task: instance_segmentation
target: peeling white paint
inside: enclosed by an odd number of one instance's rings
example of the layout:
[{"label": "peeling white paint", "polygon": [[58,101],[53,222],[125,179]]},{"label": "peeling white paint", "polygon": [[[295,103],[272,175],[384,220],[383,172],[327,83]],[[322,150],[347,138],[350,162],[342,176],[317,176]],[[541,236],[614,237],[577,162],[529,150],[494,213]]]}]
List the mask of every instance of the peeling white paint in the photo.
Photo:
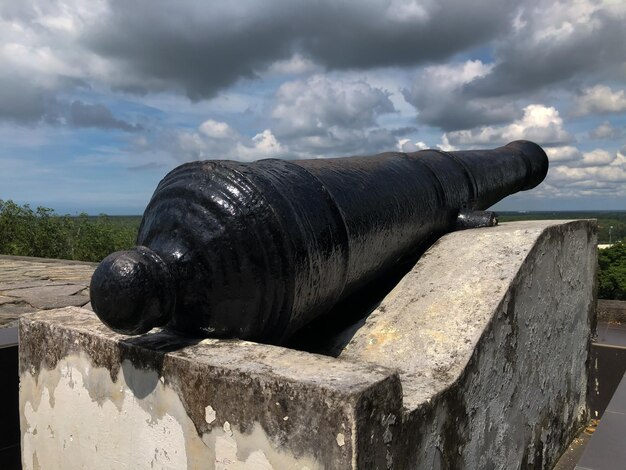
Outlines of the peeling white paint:
[{"label": "peeling white paint", "polygon": [[[20,376],[20,413],[22,436],[22,457],[24,470],[40,468],[40,463],[45,463],[46,468],[76,469],[80,468],[101,469],[206,468],[227,469],[315,469],[321,467],[314,458],[306,456],[296,457],[284,451],[279,451],[258,423],[254,424],[250,433],[242,434],[228,421],[199,436],[177,393],[163,382],[155,372],[136,369],[129,362],[124,362],[116,379],[112,381],[108,369],[94,367],[87,355],[79,354],[62,358],[53,370],[41,369],[38,376],[34,376],[31,369]],[[210,405],[204,409],[207,423],[215,422],[217,413]],[[137,390],[150,392],[138,399]]]},{"label": "peeling white paint", "polygon": [[343,447],[345,444],[345,437],[343,433],[338,433],[336,437],[337,444],[341,447]]},{"label": "peeling white paint", "polygon": [[[80,468],[86,465],[93,469],[120,468],[163,467],[184,468],[191,462],[187,455],[184,433],[189,430],[189,425],[179,420],[185,412],[179,399],[172,400],[172,393],[157,386],[155,396],[149,396],[144,400],[137,400],[129,387],[125,386],[123,374],[119,373],[118,384],[112,382],[108,370],[92,368],[88,359],[83,356],[72,356],[60,361],[55,370],[41,370],[38,379],[28,373],[21,375],[20,392],[23,464],[24,469],[34,468],[34,456],[48,468]],[[159,400],[168,405],[171,412],[159,415],[148,411]],[[48,429],[50,433],[38,432]]]},{"label": "peeling white paint", "polygon": [[205,419],[208,424],[211,424],[216,418],[216,413],[214,409],[209,405],[205,408]]}]

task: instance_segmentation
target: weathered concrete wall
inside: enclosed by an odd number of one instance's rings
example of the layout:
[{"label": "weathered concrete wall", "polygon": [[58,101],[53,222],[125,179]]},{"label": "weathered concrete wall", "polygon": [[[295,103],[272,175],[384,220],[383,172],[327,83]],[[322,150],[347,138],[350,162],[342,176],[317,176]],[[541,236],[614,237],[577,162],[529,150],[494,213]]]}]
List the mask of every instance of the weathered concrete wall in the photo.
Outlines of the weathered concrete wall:
[{"label": "weathered concrete wall", "polygon": [[597,304],[597,311],[598,321],[621,323],[626,323],[626,301],[598,299]]},{"label": "weathered concrete wall", "polygon": [[283,348],[240,341],[206,340],[194,343],[159,331],[135,339],[109,332],[90,311],[71,307],[28,315],[20,321],[20,406],[24,468],[408,468],[549,468],[586,415],[587,362],[594,301],[595,231],[589,222],[533,222],[449,234],[434,245],[359,329],[338,359]]},{"label": "weathered concrete wall", "polygon": [[76,307],[40,312],[20,322],[20,406],[24,468],[276,468],[347,468],[358,465],[362,468],[385,467],[390,452],[386,436],[391,434],[395,415],[399,418],[401,394],[396,372],[368,364],[356,364],[278,347],[238,341],[205,340],[195,344],[166,333],[157,333],[130,339],[111,332],[90,312]]},{"label": "weathered concrete wall", "polygon": [[403,468],[550,468],[587,416],[586,400],[590,335],[594,320],[594,285],[596,261],[595,227],[587,221],[566,222],[536,222],[505,224],[495,228],[453,233],[444,237],[424,255],[415,267],[385,299],[354,337],[340,356],[355,361],[363,360],[399,370],[402,381],[405,415],[400,446],[405,448]]}]

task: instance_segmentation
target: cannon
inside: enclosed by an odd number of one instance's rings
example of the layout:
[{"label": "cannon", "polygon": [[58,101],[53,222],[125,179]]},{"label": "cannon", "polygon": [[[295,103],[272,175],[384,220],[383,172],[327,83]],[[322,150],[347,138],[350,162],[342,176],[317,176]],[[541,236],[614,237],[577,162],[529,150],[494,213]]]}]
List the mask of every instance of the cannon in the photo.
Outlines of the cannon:
[{"label": "cannon", "polygon": [[491,224],[492,216],[479,213],[508,195],[537,186],[547,174],[548,159],[541,147],[529,141],[516,141],[492,150],[457,151],[425,150],[412,153],[389,152],[373,156],[288,161],[269,159],[248,163],[221,160],[189,162],[174,169],[159,183],[143,215],[135,249],[110,254],[95,270],[90,287],[92,307],[101,320],[113,330],[126,334],[142,334],[159,325],[191,337],[229,337],[279,343],[307,324],[330,310],[333,306],[411,256],[421,246],[456,228]]}]

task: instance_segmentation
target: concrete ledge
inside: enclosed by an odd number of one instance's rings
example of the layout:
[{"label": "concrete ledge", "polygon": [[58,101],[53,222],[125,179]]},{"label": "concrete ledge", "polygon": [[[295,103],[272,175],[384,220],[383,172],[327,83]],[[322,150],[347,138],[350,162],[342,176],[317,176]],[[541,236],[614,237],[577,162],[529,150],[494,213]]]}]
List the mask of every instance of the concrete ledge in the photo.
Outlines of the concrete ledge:
[{"label": "concrete ledge", "polygon": [[337,468],[386,466],[388,447],[387,440],[399,415],[401,397],[399,380],[395,372],[374,365],[353,363],[272,346],[239,341],[204,340],[195,344],[165,332],[130,338],[115,334],[100,323],[93,313],[79,308],[68,307],[34,314],[20,322],[20,406],[24,468],[68,468],[68,464],[93,468],[211,468],[230,468],[237,463],[247,468]]},{"label": "concrete ledge", "polygon": [[550,468],[588,416],[586,403],[591,331],[595,323],[594,284],[596,264],[595,224],[588,221],[543,221],[504,224],[494,228],[452,233],[440,239],[419,261],[414,268],[383,301],[354,336],[340,357],[356,361],[365,361],[398,370],[402,381],[405,416],[403,432],[408,442],[405,466],[420,462],[426,468],[508,468]]},{"label": "concrete ledge", "polygon": [[202,340],[196,343],[159,331],[135,339],[112,333],[88,310],[72,307],[26,315],[20,322],[20,412],[24,467],[169,468],[550,468],[587,417],[586,402],[590,335],[594,322],[595,225],[587,221],[565,222],[520,222],[449,234],[436,243],[369,317],[338,358],[241,341]]}]

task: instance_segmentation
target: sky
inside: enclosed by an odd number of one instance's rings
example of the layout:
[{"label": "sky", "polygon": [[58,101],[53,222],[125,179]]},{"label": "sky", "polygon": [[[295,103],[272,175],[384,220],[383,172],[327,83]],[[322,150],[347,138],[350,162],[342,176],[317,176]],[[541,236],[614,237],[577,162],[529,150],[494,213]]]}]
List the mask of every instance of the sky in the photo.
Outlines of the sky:
[{"label": "sky", "polygon": [[226,159],[249,161],[265,158],[320,158],[437,148],[447,150],[497,147],[513,140],[526,139],[542,144],[550,159],[549,177],[536,189],[511,196],[495,206],[496,210],[626,210],[626,3],[622,0],[513,0],[385,0],[290,0],[184,1],[158,0],[0,0],[0,199],[54,208],[59,213],[141,214],[160,179],[178,164],[197,159]]}]

